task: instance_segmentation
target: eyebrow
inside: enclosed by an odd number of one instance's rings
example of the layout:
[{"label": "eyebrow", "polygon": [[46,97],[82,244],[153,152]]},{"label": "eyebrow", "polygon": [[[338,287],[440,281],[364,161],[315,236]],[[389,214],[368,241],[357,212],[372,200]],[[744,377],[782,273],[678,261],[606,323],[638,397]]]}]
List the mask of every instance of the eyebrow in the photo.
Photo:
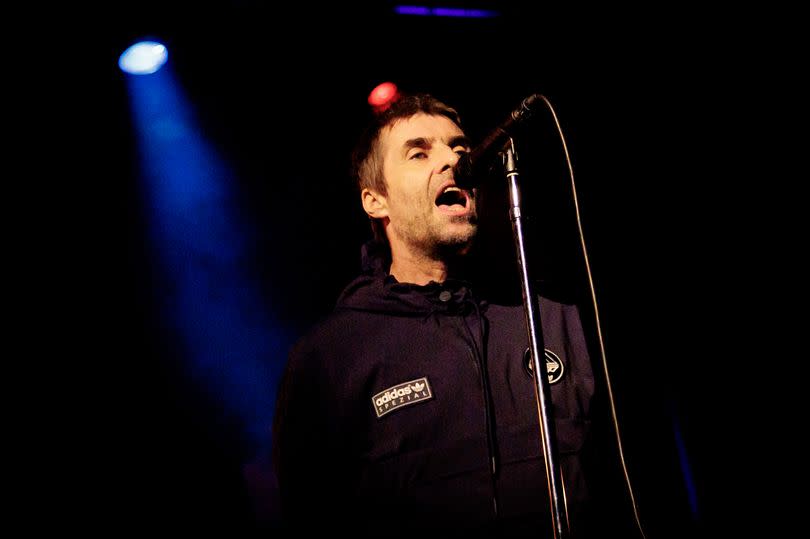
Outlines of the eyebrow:
[{"label": "eyebrow", "polygon": [[[428,139],[424,137],[419,137],[417,138],[409,139],[404,142],[403,148],[406,152],[412,148],[417,148],[428,149],[432,144],[433,139]],[[469,138],[464,135],[459,135],[451,138],[448,142],[448,146],[452,148],[458,146],[463,146],[469,148],[472,146]]]}]

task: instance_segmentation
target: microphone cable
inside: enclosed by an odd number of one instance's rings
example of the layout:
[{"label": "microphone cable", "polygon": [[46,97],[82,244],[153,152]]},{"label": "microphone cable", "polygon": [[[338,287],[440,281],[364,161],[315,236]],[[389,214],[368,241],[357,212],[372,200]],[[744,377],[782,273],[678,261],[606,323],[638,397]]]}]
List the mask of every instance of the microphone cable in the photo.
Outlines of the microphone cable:
[{"label": "microphone cable", "polygon": [[608,370],[606,354],[602,333],[597,300],[581,219],[579,204],[573,169],[565,137],[555,110],[549,100],[541,94],[535,94],[542,99],[550,111],[560,138],[570,178],[576,223],[582,252],[593,310],[597,338],[601,360],[608,396],[609,405],[622,471],[632,506],[635,522],[642,537],[646,539],[639,515],[637,504],[626,465],[614,398]]}]

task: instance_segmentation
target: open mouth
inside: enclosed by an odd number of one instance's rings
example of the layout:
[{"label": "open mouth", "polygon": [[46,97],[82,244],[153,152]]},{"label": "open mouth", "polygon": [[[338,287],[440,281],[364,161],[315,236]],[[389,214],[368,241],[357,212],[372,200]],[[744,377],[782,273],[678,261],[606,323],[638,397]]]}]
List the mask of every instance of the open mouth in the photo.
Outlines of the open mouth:
[{"label": "open mouth", "polygon": [[441,190],[435,201],[436,206],[445,211],[455,213],[463,212],[469,207],[469,193],[454,185],[450,185]]}]

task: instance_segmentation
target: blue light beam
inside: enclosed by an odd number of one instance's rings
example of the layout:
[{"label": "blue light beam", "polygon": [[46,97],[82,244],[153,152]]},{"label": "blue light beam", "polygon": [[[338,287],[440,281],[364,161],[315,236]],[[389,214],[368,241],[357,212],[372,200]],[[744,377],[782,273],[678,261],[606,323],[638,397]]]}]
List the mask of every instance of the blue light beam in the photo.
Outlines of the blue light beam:
[{"label": "blue light beam", "polygon": [[681,468],[681,472],[687,494],[689,506],[693,519],[698,519],[699,515],[698,500],[697,491],[689,459],[685,441],[682,432],[676,411],[672,409],[671,413],[675,442],[676,447]]},{"label": "blue light beam", "polygon": [[237,205],[235,187],[238,183],[212,146],[203,137],[170,69],[164,69],[148,77],[128,76],[127,80],[140,155],[151,241],[155,254],[154,269],[161,295],[159,318],[170,334],[182,344],[189,380],[207,389],[226,416],[236,418],[253,449],[261,451],[268,446],[278,376],[289,345],[289,333],[270,315],[268,306],[259,301],[258,278],[251,274],[248,257],[252,234]]}]

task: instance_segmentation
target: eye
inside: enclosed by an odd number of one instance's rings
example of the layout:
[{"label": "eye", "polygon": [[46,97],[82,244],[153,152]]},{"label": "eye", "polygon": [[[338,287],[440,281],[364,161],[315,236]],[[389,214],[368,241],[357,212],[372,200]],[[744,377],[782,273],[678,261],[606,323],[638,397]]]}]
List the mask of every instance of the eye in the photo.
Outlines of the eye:
[{"label": "eye", "polygon": [[470,152],[470,149],[462,146],[463,147],[458,147],[454,148],[454,152],[458,154],[460,156],[462,156]]},{"label": "eye", "polygon": [[427,158],[427,154],[423,151],[419,151],[412,154],[409,158],[409,160],[418,159],[425,159]]}]

